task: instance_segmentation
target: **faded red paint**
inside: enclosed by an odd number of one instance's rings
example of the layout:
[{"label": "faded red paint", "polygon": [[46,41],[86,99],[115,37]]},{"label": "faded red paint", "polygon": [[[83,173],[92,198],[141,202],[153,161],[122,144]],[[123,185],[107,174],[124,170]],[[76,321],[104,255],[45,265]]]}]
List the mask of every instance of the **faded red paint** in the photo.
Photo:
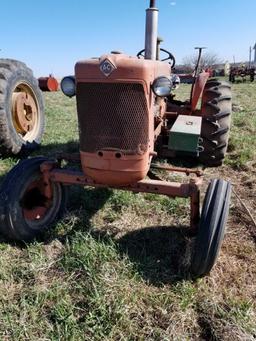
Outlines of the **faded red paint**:
[{"label": "faded red paint", "polygon": [[54,92],[59,90],[59,84],[57,80],[57,79],[50,75],[49,77],[40,77],[38,80],[39,84],[39,88],[43,91],[46,92]]},{"label": "faded red paint", "polygon": [[[25,218],[26,219],[30,221],[38,220],[43,219],[52,203],[52,188],[49,197],[45,197],[45,186],[46,188],[44,181],[43,176],[38,179],[34,181],[29,185],[24,194],[22,200],[24,200],[25,196],[30,194],[29,193],[34,190],[37,189],[40,194],[45,198],[44,203],[43,205],[40,205],[32,207],[26,207],[24,203],[23,209],[23,214]],[[30,204],[33,204],[33,201],[31,197],[31,201]]]},{"label": "faded red paint", "polygon": [[197,105],[202,94],[206,83],[209,77],[209,73],[207,72],[202,72],[196,77],[195,82],[193,88],[191,99],[191,110],[192,112],[196,110]]},{"label": "faded red paint", "polygon": [[[150,180],[146,179],[132,183],[126,186],[120,186],[116,184],[109,185],[101,182],[98,182],[83,173],[84,172],[58,168],[60,167],[52,168],[54,163],[46,162],[41,165],[41,170],[43,173],[43,178],[45,183],[49,183],[53,182],[60,183],[67,185],[71,185],[75,184],[83,186],[90,186],[98,188],[103,188],[110,187],[110,188],[136,192],[152,193],[165,195],[169,197],[179,197],[190,198],[190,205],[191,209],[190,220],[191,227],[196,231],[200,216],[200,212],[199,191],[203,181],[201,176],[192,177],[187,183],[170,182],[159,180]],[[179,167],[176,171],[183,172]],[[49,186],[50,190],[53,186]],[[184,173],[187,173],[185,169]]]},{"label": "faded red paint", "polygon": [[[151,85],[156,78],[163,75],[170,75],[171,71],[170,64],[159,61],[145,60],[121,54],[111,54],[109,55],[103,55],[101,58],[82,61],[77,63],[75,67],[75,74],[77,86],[77,94],[76,94],[80,132],[80,151],[82,168],[85,174],[93,178],[96,182],[112,186],[115,185],[128,185],[143,179],[147,175],[154,150],[154,141],[155,137],[154,126],[154,113],[155,97],[150,89]],[[116,84],[118,90],[120,86],[130,84],[132,85],[137,84],[142,87],[143,99],[145,102],[144,106],[143,117],[146,118],[144,122],[138,122],[139,129],[147,131],[146,143],[139,152],[123,150],[117,146],[122,143],[125,136],[120,136],[120,132],[114,129],[117,117],[110,115],[120,113],[128,103],[133,101],[133,96],[127,97],[123,96],[123,92],[119,93],[118,107],[113,107],[115,101],[105,99],[106,105],[98,110],[104,94],[99,95],[100,99],[93,91],[84,103],[83,100],[88,94],[90,90],[89,86],[83,91],[83,84],[96,84],[105,85],[105,88],[101,91],[105,92],[109,84]],[[109,139],[109,137],[115,137],[118,141],[116,148],[110,148],[106,145],[88,150],[92,140],[100,143]],[[126,117],[126,121],[125,130],[129,132],[127,140],[132,140],[138,138],[139,134],[136,134],[136,127],[131,128],[132,120]],[[163,116],[166,110],[166,104],[164,99],[159,99],[160,116]],[[112,69],[107,77],[102,70],[102,66],[107,61]],[[107,126],[101,125],[105,112],[105,108],[109,110],[109,116],[105,119]],[[90,115],[93,117],[86,117],[93,112],[100,116]],[[86,103],[93,103],[88,110]],[[135,103],[139,106],[141,100]],[[118,118],[122,120],[125,115]],[[88,138],[89,133],[93,138]],[[91,125],[89,130],[88,121]],[[118,94],[112,93],[114,97]],[[139,150],[140,144],[137,145]]]}]

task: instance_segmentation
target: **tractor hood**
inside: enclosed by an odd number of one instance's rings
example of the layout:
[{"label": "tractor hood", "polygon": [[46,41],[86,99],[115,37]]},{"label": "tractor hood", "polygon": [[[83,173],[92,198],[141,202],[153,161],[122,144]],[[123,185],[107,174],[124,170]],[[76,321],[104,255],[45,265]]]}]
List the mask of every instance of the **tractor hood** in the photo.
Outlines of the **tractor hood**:
[{"label": "tractor hood", "polygon": [[160,76],[169,76],[171,73],[171,69],[170,64],[159,61],[140,59],[120,53],[110,53],[112,54],[103,55],[99,58],[92,59],[88,60],[80,61],[75,65],[75,72],[76,82],[91,82],[95,81],[108,82],[113,82],[113,80],[120,82],[125,82],[129,81],[143,83],[149,94],[149,87],[155,79]]}]

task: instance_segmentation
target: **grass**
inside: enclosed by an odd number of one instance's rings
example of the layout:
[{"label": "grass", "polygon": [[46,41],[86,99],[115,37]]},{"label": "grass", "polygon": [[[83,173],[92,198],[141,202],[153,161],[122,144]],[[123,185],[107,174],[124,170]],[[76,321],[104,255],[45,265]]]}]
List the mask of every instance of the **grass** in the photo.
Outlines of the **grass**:
[{"label": "grass", "polygon": [[[256,279],[255,228],[238,200],[233,197],[228,229],[219,259],[210,276],[195,281],[191,280],[187,271],[194,241],[186,236],[188,201],[181,199],[171,200],[157,195],[147,194],[134,194],[124,191],[72,188],[67,215],[45,234],[42,239],[26,245],[12,244],[2,239],[0,246],[0,340],[198,340],[252,340],[256,338]],[[240,198],[254,215],[256,207],[255,165],[256,95],[256,83],[233,85],[235,109],[229,150],[224,166],[218,169],[206,169],[206,179],[218,176],[230,179]],[[50,93],[46,95],[47,126],[42,148],[33,155],[51,155],[61,151],[76,152],[78,148],[78,133],[74,100],[67,99],[60,93]],[[17,162],[16,158],[1,159],[0,175],[3,176]],[[180,90],[188,93],[189,87]]]},{"label": "grass", "polygon": [[[227,160],[227,164],[234,168],[242,168],[250,166],[255,167],[256,163],[256,138],[255,140],[256,132],[256,104],[255,83],[248,83],[246,84],[235,84],[233,87],[235,91],[234,98],[234,102],[236,105],[236,109],[237,111],[233,117],[233,128],[231,132],[229,148],[229,154]],[[246,85],[246,91],[243,91],[243,89]],[[235,148],[240,145],[239,149]]]}]

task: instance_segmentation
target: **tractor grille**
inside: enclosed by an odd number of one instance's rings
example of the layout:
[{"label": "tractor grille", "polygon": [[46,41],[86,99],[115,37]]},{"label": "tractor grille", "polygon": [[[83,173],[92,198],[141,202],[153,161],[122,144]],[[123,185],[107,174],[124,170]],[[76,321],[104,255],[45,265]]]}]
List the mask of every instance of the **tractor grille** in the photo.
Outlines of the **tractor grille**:
[{"label": "tractor grille", "polygon": [[116,150],[121,151],[125,154],[142,154],[148,149],[148,131],[149,121],[147,104],[143,86],[140,84],[114,83],[78,83],[77,90],[77,104],[80,132],[80,147],[82,151],[94,153],[100,150]]}]

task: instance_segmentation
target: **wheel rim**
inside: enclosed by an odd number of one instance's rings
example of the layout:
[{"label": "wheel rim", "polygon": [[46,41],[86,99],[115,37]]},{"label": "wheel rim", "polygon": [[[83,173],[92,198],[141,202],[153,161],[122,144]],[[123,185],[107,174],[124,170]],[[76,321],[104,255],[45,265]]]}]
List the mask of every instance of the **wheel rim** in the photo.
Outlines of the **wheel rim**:
[{"label": "wheel rim", "polygon": [[34,140],[37,135],[38,128],[39,124],[39,105],[35,94],[32,88],[26,82],[17,84],[12,94],[12,115],[13,125],[16,131],[23,140],[30,142]]},{"label": "wheel rim", "polygon": [[42,178],[40,177],[30,181],[21,194],[19,202],[22,210],[23,216],[27,224],[32,228],[41,228],[42,225],[46,225],[52,222],[58,213],[60,207],[61,201],[61,188],[59,184],[52,184],[51,188],[52,190],[52,196],[50,197],[46,196],[44,189],[45,185]]}]

